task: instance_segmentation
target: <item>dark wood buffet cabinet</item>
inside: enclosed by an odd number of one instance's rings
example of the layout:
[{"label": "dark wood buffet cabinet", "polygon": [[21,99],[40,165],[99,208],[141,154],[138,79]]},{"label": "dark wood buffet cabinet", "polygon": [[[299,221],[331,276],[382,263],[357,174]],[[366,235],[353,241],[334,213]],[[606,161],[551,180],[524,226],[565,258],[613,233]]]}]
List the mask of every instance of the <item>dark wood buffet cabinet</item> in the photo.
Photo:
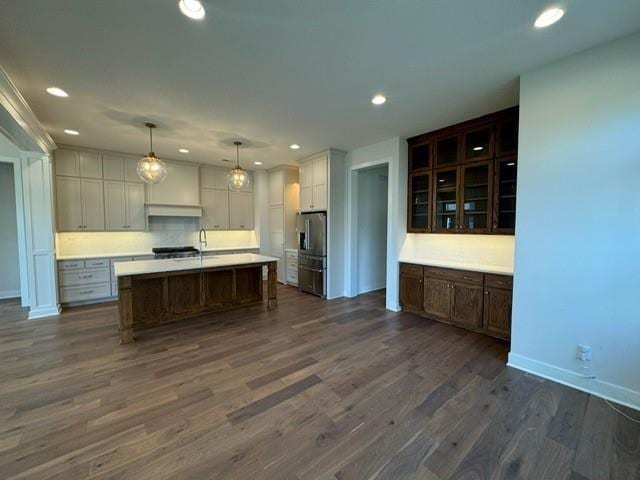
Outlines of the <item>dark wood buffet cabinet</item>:
[{"label": "dark wood buffet cabinet", "polygon": [[437,320],[503,339],[511,339],[512,276],[508,276],[453,269],[431,267],[407,263],[400,263],[400,303],[404,311],[415,313]]},{"label": "dark wood buffet cabinet", "polygon": [[479,233],[514,234],[515,221],[518,127],[518,106],[469,121],[408,139],[409,174],[408,179],[408,233]]}]

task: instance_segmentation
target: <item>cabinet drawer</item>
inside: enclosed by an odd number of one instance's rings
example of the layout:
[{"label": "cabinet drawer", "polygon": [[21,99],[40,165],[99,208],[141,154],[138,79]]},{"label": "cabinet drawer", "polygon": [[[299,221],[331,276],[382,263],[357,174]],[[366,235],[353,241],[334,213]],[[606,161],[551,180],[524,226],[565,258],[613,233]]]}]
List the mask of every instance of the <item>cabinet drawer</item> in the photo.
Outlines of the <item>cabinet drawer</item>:
[{"label": "cabinet drawer", "polygon": [[482,285],[484,274],[477,272],[473,272],[461,270],[430,267],[424,267],[424,275],[429,277],[440,278],[456,281]]},{"label": "cabinet drawer", "polygon": [[421,266],[410,264],[405,263],[401,263],[400,266],[400,273],[402,274],[416,276],[421,277],[423,276],[423,272],[425,269]]},{"label": "cabinet drawer", "polygon": [[509,289],[513,289],[513,278],[512,276],[492,274],[485,274],[485,286],[489,287]]},{"label": "cabinet drawer", "polygon": [[298,255],[297,252],[293,252],[287,251],[286,254],[287,259],[296,260],[298,259]]},{"label": "cabinet drawer", "polygon": [[103,283],[101,284],[87,286],[67,287],[62,287],[60,290],[60,299],[62,303],[66,303],[96,299],[107,298],[111,296],[111,292],[110,283]]},{"label": "cabinet drawer", "polygon": [[93,268],[108,267],[109,265],[109,259],[94,259],[90,260],[85,260],[85,267],[88,268]]},{"label": "cabinet drawer", "polygon": [[64,287],[73,286],[78,286],[102,283],[110,283],[110,274],[109,269],[104,268],[102,269],[62,271],[59,276],[60,285]]},{"label": "cabinet drawer", "polygon": [[289,271],[293,271],[297,272],[298,268],[298,262],[297,260],[295,261],[287,261],[287,270]]},{"label": "cabinet drawer", "polygon": [[114,297],[118,297],[118,286],[117,281],[111,283],[111,296]]},{"label": "cabinet drawer", "polygon": [[59,270],[68,270],[81,269],[85,267],[85,265],[84,260],[67,260],[63,261],[58,261],[58,266]]}]

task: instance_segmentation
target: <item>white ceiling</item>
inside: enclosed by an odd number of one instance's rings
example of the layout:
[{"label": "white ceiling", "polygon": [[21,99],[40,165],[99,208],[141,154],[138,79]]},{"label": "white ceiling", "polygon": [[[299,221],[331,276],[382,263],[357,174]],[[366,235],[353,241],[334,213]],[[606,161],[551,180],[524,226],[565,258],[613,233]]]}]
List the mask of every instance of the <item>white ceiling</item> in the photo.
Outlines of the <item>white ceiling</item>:
[{"label": "white ceiling", "polygon": [[[267,167],[290,162],[330,146],[347,150],[396,136],[409,136],[517,104],[518,74],[575,52],[640,29],[640,0],[567,0],[562,3],[568,11],[561,22],[545,30],[535,30],[532,25],[537,14],[550,4],[543,0],[206,0],[207,18],[199,23],[181,15],[175,0],[0,0],[0,61],[56,142],[141,154],[148,149],[145,120],[158,123],[154,148],[160,156],[215,164],[234,155],[233,140],[240,138],[251,144],[240,156],[247,168],[257,159]],[[54,98],[43,91],[50,85],[62,87],[72,95],[67,99]],[[389,101],[380,108],[370,104],[371,95],[384,91]],[[65,128],[80,130],[81,135],[73,138],[62,133]],[[287,148],[294,141],[303,147],[296,152]],[[177,153],[180,146],[191,149],[189,156]]]}]

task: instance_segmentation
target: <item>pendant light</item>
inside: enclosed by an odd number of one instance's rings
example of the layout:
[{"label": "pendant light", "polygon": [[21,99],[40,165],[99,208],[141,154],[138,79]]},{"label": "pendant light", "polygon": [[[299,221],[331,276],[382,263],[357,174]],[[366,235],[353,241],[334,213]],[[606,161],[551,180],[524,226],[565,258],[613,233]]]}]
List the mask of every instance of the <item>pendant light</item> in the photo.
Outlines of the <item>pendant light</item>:
[{"label": "pendant light", "polygon": [[240,167],[239,158],[239,148],[243,143],[235,140],[234,145],[236,145],[237,162],[236,167],[231,170],[228,175],[228,183],[229,187],[233,190],[241,190],[249,186],[250,180],[248,173]]},{"label": "pendant light", "polygon": [[153,143],[152,132],[156,125],[148,122],[144,125],[149,128],[150,138],[150,152],[144,157],[137,162],[137,173],[140,178],[147,183],[152,184],[157,184],[161,183],[166,179],[167,173],[167,168],[165,163],[157,157],[153,151]]}]

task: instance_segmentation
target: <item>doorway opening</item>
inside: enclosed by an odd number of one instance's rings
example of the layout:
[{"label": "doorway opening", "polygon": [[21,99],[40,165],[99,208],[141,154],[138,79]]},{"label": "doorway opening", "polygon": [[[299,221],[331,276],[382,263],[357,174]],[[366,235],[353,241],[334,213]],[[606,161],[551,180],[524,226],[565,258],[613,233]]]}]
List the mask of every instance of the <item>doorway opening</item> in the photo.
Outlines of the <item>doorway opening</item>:
[{"label": "doorway opening", "polygon": [[388,193],[388,175],[389,171],[388,162],[352,170],[351,187],[352,196],[351,227],[351,281],[350,296],[355,296],[371,292],[385,293],[387,270]]},{"label": "doorway opening", "polygon": [[0,204],[3,208],[0,208],[0,263],[2,267],[0,271],[0,301],[5,302],[20,299],[21,295],[20,260],[16,197],[14,164],[0,161]]}]

